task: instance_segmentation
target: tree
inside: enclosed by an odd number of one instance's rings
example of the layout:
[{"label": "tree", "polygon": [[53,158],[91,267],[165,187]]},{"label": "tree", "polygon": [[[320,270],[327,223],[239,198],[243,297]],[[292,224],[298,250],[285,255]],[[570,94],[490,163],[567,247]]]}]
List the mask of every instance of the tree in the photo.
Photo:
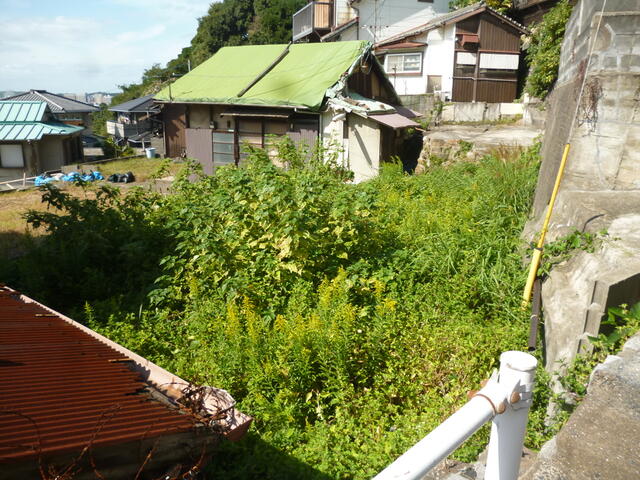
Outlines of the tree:
[{"label": "tree", "polygon": [[92,129],[95,134],[102,136],[107,136],[106,125],[106,121],[114,119],[114,113],[108,110],[108,106],[104,103],[101,103],[99,107],[100,109],[99,111],[91,113],[91,119]]}]

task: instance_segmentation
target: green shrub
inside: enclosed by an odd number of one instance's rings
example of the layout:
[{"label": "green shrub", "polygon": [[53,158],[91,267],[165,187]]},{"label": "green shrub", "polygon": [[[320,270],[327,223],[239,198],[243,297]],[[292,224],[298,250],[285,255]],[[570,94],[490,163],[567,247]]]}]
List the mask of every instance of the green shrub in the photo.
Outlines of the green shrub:
[{"label": "green shrub", "polygon": [[[133,235],[147,253],[151,248],[149,272],[162,268],[150,297],[151,308],[123,308],[104,299],[85,306],[85,320],[94,328],[184,378],[227,389],[238,400],[238,408],[256,418],[248,441],[238,446],[227,445],[210,466],[209,478],[370,478],[466,402],[466,394],[495,368],[501,351],[525,347],[528,317],[520,309],[520,295],[526,275],[519,260],[520,234],[528,214],[539,162],[535,148],[512,161],[488,156],[476,163],[433,168],[427,176],[403,175],[400,165],[387,165],[379,178],[356,186],[342,182],[344,172],[321,161],[323,152],[316,152],[303,167],[296,152],[280,153],[287,170],[274,167],[264,152],[252,151],[246,168],[220,168],[214,176],[188,182],[186,176],[177,182],[174,193],[163,200],[143,193],[131,203],[90,204],[92,215],[72,215],[83,203],[59,219],[44,217],[45,224],[61,224],[79,240],[77,229],[91,228],[111,242],[102,254],[120,251]],[[458,457],[468,461],[486,445],[486,429],[458,451]],[[141,221],[125,222],[139,230],[120,236],[120,220],[130,216]],[[91,266],[91,262],[81,269],[68,269],[68,282],[78,281]],[[93,275],[104,274],[108,266],[99,262]]]},{"label": "green shrub", "polygon": [[529,72],[525,88],[526,92],[535,97],[544,99],[550,91],[558,76],[561,48],[566,26],[571,14],[572,7],[567,0],[562,0],[544,16],[541,23],[533,26],[531,41],[526,53],[526,60],[529,66]]}]

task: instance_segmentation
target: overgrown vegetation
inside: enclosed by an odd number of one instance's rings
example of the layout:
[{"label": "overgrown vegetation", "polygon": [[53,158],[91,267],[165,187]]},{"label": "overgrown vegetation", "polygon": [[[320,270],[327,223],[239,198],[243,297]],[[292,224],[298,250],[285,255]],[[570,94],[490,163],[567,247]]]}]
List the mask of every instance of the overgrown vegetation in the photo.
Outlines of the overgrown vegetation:
[{"label": "overgrown vegetation", "polygon": [[[190,183],[186,170],[171,195],[164,197],[138,189],[123,195],[101,187],[94,198],[74,199],[48,188],[44,197],[57,212],[29,214],[29,222],[49,228],[50,234],[15,265],[13,282],[28,294],[69,311],[84,303],[84,320],[95,329],[185,378],[227,389],[238,401],[238,407],[256,418],[251,436],[239,445],[228,445],[212,464],[211,478],[369,478],[465,402],[467,392],[489,375],[502,351],[524,348],[528,317],[519,307],[525,272],[520,265],[519,237],[530,206],[538,164],[535,149],[510,160],[488,156],[480,162],[433,168],[427,176],[406,176],[398,165],[387,166],[379,178],[357,186],[343,183],[343,173],[321,160],[324,152],[317,152],[305,166],[301,154],[283,144],[280,156],[289,169],[276,168],[263,151],[252,150],[247,168],[222,167],[215,175]],[[470,460],[485,444],[484,432],[458,451],[458,457]]]},{"label": "overgrown vegetation", "polygon": [[[506,13],[513,8],[513,0],[486,0],[486,4],[490,7],[502,13]],[[452,0],[448,3],[451,10],[465,7],[472,4],[477,3],[477,0]]]},{"label": "overgrown vegetation", "polygon": [[575,231],[552,242],[547,243],[544,247],[541,264],[538,270],[538,276],[541,277],[548,275],[552,268],[556,265],[569,259],[579,250],[591,253],[595,251],[595,249],[607,235],[607,231],[601,231],[597,233],[582,232],[576,229]]},{"label": "overgrown vegetation", "polygon": [[524,90],[532,96],[544,99],[554,85],[558,75],[561,47],[567,23],[571,14],[572,7],[567,0],[562,0],[545,15],[540,23],[532,27],[531,41],[526,53],[526,60],[529,67],[529,72]]}]

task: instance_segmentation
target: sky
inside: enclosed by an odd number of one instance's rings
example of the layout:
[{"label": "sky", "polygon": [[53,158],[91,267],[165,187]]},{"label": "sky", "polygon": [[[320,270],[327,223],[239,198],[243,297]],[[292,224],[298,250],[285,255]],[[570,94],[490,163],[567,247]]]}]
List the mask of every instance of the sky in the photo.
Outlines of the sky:
[{"label": "sky", "polygon": [[118,92],[118,85],[139,82],[144,70],[156,63],[164,64],[177,56],[183,47],[188,46],[196,31],[198,18],[205,15],[212,0],[0,0],[0,91],[23,91],[31,89],[43,89],[55,93]]}]

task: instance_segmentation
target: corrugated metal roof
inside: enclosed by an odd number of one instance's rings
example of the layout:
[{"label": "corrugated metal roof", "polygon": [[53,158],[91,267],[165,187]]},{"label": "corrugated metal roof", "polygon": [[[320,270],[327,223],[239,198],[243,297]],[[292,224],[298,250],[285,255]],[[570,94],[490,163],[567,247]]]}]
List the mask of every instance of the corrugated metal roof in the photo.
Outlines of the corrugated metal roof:
[{"label": "corrugated metal roof", "polygon": [[16,141],[39,140],[45,135],[68,135],[85,129],[83,127],[54,122],[0,122],[0,141]]},{"label": "corrugated metal roof", "polygon": [[46,101],[53,113],[85,113],[98,111],[99,108],[89,104],[75,100],[59,95],[48,92],[44,90],[32,90],[12,96],[4,98],[3,100],[41,101]]},{"label": "corrugated metal roof", "polygon": [[185,382],[94,332],[10,289],[0,285],[0,390],[2,397],[0,412],[0,463],[21,462],[36,465],[41,456],[78,452],[90,444],[94,448],[191,431],[215,423],[221,430],[232,433],[247,429],[251,419],[232,409],[233,404],[226,400],[218,404],[219,418],[188,414],[177,398],[167,392],[181,391],[170,386]]},{"label": "corrugated metal roof", "polygon": [[378,115],[380,114],[369,115],[368,119],[369,118],[379,123],[394,129],[399,129],[411,127],[419,127],[419,124],[400,114],[396,113],[392,113],[390,114],[386,114]]},{"label": "corrugated metal roof", "polygon": [[160,108],[157,106],[154,107],[153,100],[154,94],[149,95],[138,98],[113,106],[109,108],[110,111],[119,112],[145,112]]},{"label": "corrugated metal roof", "polygon": [[47,103],[42,101],[0,101],[0,122],[37,122],[42,120],[47,107]]}]

